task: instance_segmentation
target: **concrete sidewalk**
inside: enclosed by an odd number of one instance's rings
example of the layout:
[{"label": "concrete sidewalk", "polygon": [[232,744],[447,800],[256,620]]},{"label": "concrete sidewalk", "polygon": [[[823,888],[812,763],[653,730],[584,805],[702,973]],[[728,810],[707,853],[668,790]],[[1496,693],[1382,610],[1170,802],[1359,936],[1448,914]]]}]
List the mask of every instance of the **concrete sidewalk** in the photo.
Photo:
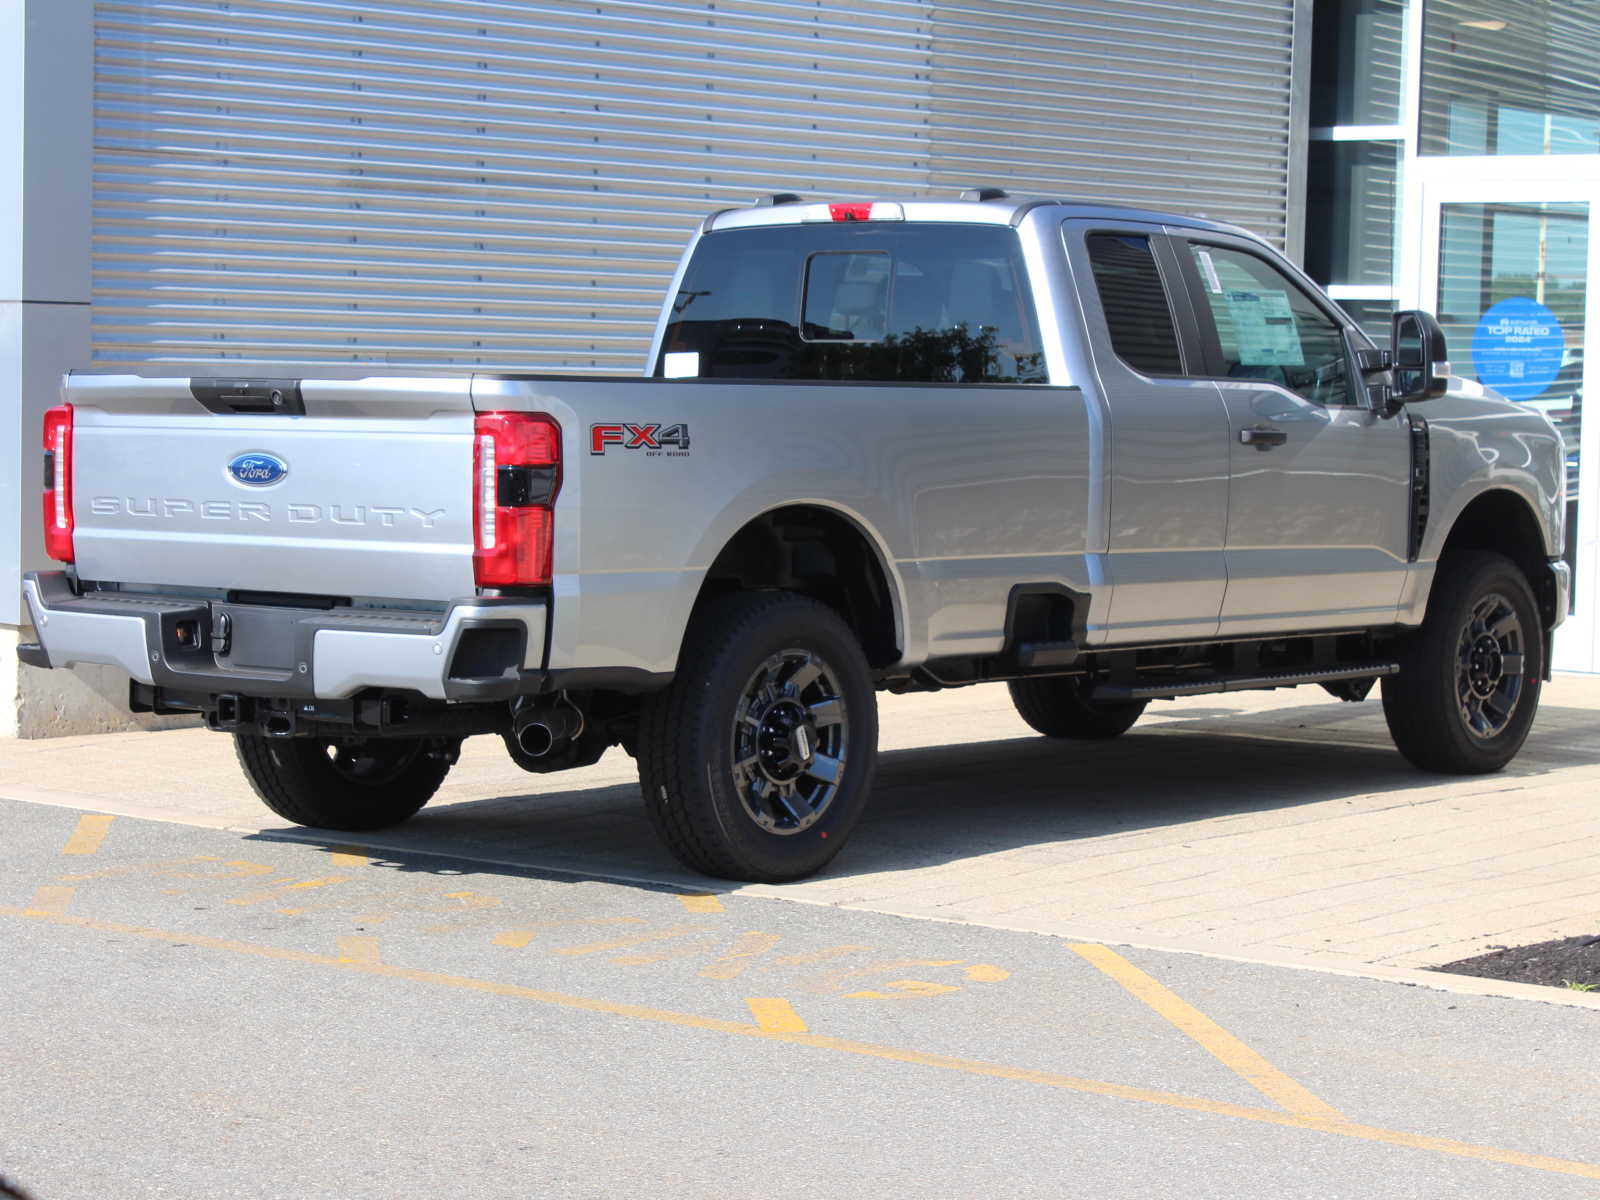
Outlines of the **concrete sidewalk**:
[{"label": "concrete sidewalk", "polygon": [[[1105,941],[1350,969],[1432,966],[1484,950],[1600,929],[1600,678],[1566,676],[1549,686],[1532,738],[1515,764],[1500,775],[1452,779],[1415,772],[1392,750],[1377,701],[1341,705],[1319,689],[1206,697],[1157,705],[1131,733],[1109,744],[1059,744],[1035,736],[1015,717],[1002,686],[979,687],[938,696],[882,697],[883,755],[875,803],[850,846],[826,875],[797,885],[729,889],[749,894]],[[526,775],[510,763],[495,738],[472,739],[438,799],[405,827],[363,839],[365,844],[609,877],[708,885],[678,868],[655,841],[640,812],[632,760],[616,749],[590,769],[548,776]],[[0,797],[250,832],[288,828],[256,801],[234,763],[229,739],[196,730],[0,743]]]}]

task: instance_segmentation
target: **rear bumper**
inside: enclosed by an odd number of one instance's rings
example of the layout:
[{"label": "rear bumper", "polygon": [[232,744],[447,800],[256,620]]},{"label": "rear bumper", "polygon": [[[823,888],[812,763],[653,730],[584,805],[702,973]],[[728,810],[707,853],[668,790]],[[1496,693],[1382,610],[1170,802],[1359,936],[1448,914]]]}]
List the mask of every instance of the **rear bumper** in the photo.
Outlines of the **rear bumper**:
[{"label": "rear bumper", "polygon": [[21,659],[40,668],[100,663],[123,668],[136,682],[178,692],[290,698],[346,699],[367,688],[414,691],[438,701],[494,701],[539,691],[543,685],[547,604],[540,599],[476,597],[455,602],[442,613],[347,608],[319,609],[232,604],[203,598],[106,592],[75,593],[64,572],[28,573],[22,587],[39,643],[18,648]]}]

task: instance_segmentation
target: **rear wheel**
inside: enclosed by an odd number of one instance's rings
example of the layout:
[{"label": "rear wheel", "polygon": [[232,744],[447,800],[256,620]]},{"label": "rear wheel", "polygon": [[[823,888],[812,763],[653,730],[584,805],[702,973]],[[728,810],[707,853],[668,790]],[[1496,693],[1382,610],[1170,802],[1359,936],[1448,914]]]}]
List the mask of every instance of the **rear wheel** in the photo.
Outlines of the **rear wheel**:
[{"label": "rear wheel", "polygon": [[235,733],[237,758],[257,795],[276,814],[299,825],[344,831],[367,831],[399,824],[423,807],[439,787],[459,754],[459,741],[451,739],[401,738],[277,738]]},{"label": "rear wheel", "polygon": [[781,883],[818,871],[840,850],[862,813],[875,771],[877,728],[875,696],[866,659],[852,631],[834,611],[811,599],[786,592],[742,593],[711,603],[698,615],[686,641],[679,671],[670,688],[647,698],[641,713],[638,749],[641,785],[647,813],[666,846],[687,866],[702,873],[739,880]]},{"label": "rear wheel", "polygon": [[1014,706],[1024,721],[1038,732],[1052,738],[1082,740],[1105,740],[1121,735],[1133,725],[1146,708],[1148,701],[1093,701],[1086,696],[1086,684],[1080,677],[1057,676],[1010,681],[1008,687]]},{"label": "rear wheel", "polygon": [[1533,593],[1520,568],[1501,555],[1471,550],[1442,558],[1424,624],[1405,650],[1400,674],[1383,679],[1383,709],[1396,746],[1407,759],[1424,770],[1458,774],[1488,773],[1503,768],[1520,750],[1535,716],[1542,684],[1544,643],[1541,621]]}]

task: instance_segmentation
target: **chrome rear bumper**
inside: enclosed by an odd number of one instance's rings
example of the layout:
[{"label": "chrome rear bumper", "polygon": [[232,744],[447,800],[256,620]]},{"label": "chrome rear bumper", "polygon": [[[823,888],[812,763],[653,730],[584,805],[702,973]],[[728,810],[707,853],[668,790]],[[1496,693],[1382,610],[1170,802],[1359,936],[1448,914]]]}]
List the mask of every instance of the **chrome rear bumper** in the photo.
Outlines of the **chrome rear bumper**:
[{"label": "chrome rear bumper", "polygon": [[41,668],[100,663],[122,668],[137,682],[173,691],[344,700],[367,688],[411,690],[436,700],[479,701],[504,699],[540,689],[548,606],[540,600],[479,597],[458,601],[443,611],[398,611],[344,607],[321,609],[233,603],[199,597],[115,592],[76,593],[64,572],[28,573],[22,587],[39,644],[18,648],[21,659]]}]

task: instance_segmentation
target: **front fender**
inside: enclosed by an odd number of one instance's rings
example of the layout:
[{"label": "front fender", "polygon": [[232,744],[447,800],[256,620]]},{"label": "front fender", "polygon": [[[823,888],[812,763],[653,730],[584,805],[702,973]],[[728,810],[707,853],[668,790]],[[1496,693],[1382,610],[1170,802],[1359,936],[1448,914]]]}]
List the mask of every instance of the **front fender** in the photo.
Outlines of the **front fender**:
[{"label": "front fender", "polygon": [[1464,512],[1481,497],[1498,491],[1511,494],[1524,502],[1540,532],[1539,557],[1558,557],[1563,551],[1565,515],[1565,467],[1561,435],[1543,414],[1475,385],[1455,382],[1446,396],[1415,409],[1416,415],[1428,421],[1430,452],[1428,520],[1401,604],[1400,617],[1403,624],[1421,623],[1440,554]]}]

